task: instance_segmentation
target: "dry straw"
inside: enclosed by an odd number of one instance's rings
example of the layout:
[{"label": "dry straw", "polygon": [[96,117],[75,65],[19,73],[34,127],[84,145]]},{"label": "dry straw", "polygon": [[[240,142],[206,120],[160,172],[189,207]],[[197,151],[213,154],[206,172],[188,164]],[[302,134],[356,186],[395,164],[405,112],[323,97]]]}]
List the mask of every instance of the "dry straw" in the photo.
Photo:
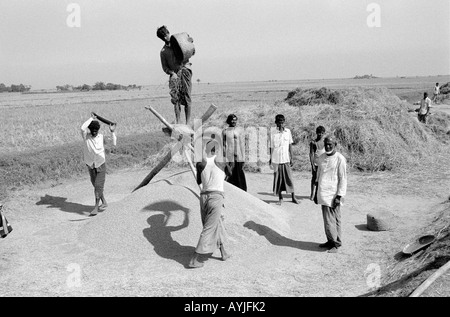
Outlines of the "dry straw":
[{"label": "dry straw", "polygon": [[[410,105],[400,99],[385,88],[360,88],[356,87],[334,91],[322,88],[305,90],[299,89],[289,93],[289,102],[280,102],[273,105],[257,105],[244,109],[229,109],[237,115],[239,125],[243,127],[273,127],[275,115],[282,112],[286,118],[286,126],[291,129],[294,140],[294,168],[298,170],[309,170],[309,141],[315,137],[315,128],[320,125],[324,126],[328,133],[334,134],[338,141],[338,150],[344,154],[350,167],[363,171],[375,171],[394,170],[427,164],[434,161],[445,149],[445,140],[450,140],[447,130],[450,125],[450,116],[438,115],[431,119],[429,124],[425,125],[421,123],[408,111]],[[228,113],[223,113],[210,123],[210,125],[223,126]],[[328,100],[338,100],[336,105]]]}]

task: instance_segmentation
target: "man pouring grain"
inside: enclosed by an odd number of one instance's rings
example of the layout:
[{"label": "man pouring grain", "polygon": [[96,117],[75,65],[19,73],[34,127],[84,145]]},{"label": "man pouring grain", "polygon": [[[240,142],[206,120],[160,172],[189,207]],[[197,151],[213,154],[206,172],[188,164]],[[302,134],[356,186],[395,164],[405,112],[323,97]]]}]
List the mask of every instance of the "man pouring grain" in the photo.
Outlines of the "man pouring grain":
[{"label": "man pouring grain", "polygon": [[[191,93],[192,85],[191,81],[192,75],[191,64],[188,57],[183,54],[177,41],[173,41],[173,37],[170,33],[166,26],[162,26],[157,29],[157,37],[161,39],[165,44],[160,53],[161,64],[164,72],[170,76],[169,81],[169,85],[171,101],[174,106],[175,115],[177,124],[180,124],[181,105],[184,105],[185,109],[186,124],[190,124],[191,108]],[[186,36],[181,38],[184,39],[189,43],[193,42],[192,37]],[[192,53],[192,56],[195,52],[191,43]],[[182,33],[181,35],[186,35],[186,33]]]},{"label": "man pouring grain", "polygon": [[[94,187],[95,203],[94,209],[91,211],[90,216],[94,216],[98,214],[99,209],[105,209],[108,205],[104,195],[104,188],[106,173],[104,138],[102,134],[98,133],[100,126],[99,121],[93,119],[97,118],[95,114],[91,112],[91,116],[81,127],[81,134],[84,142],[83,151],[84,163],[87,165],[91,182]],[[112,137],[112,142],[115,147],[116,145],[116,137],[115,132],[116,124],[110,124],[109,127]],[[102,205],[98,206],[101,200]]]},{"label": "man pouring grain", "polygon": [[321,205],[325,231],[327,242],[319,245],[320,247],[329,249],[328,253],[336,253],[338,249],[342,245],[341,234],[341,215],[340,208],[342,204],[343,197],[346,195],[347,183],[346,160],[343,155],[336,151],[337,142],[333,136],[327,136],[324,140],[325,153],[320,156],[317,163],[317,176],[316,180],[317,192],[317,203]]}]

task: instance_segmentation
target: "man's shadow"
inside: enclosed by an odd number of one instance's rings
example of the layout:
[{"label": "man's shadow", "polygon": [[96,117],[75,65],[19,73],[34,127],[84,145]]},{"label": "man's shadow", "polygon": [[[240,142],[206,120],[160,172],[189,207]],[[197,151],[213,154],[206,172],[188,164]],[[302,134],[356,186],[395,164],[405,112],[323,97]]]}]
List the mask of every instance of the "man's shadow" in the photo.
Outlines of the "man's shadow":
[{"label": "man's shadow", "polygon": [[265,237],[271,244],[278,246],[283,246],[290,247],[302,250],[320,252],[327,251],[319,247],[319,243],[312,242],[298,241],[287,238],[281,235],[267,226],[255,223],[254,221],[249,221],[244,224],[244,228],[245,227],[254,231],[260,235]]},{"label": "man's shadow", "polygon": [[36,205],[48,205],[47,209],[48,208],[55,208],[65,212],[76,213],[76,214],[85,215],[85,213],[90,213],[95,206],[89,206],[71,202],[67,202],[67,198],[63,197],[51,196],[46,194],[45,196],[40,198],[40,201],[36,202]]},{"label": "man's shadow", "polygon": [[371,231],[368,229],[366,224],[358,224],[360,225],[355,225],[355,229],[356,228],[361,231],[369,231],[367,232]]},{"label": "man's shadow", "polygon": [[[261,200],[268,204],[273,204],[278,203],[279,200],[278,195],[274,195],[273,193],[265,192],[258,192],[257,195],[272,196],[273,198],[273,200]],[[292,198],[292,196],[289,192],[289,194],[282,194],[283,200],[283,201],[288,202],[290,202]],[[308,196],[301,196],[295,195],[295,196],[299,201],[302,200],[308,200],[311,198]]]},{"label": "man's shadow", "polygon": [[[147,221],[150,227],[143,230],[143,235],[153,246],[156,254],[164,258],[174,260],[181,264],[186,268],[188,268],[188,263],[194,252],[195,248],[191,246],[184,246],[173,240],[171,233],[177,231],[184,229],[189,226],[189,214],[190,210],[173,201],[162,201],[146,206],[144,209],[148,211],[154,211],[163,212],[163,214],[155,214],[149,217]],[[177,226],[166,226],[171,216],[173,211],[181,211],[184,213],[184,219],[182,224]]]}]

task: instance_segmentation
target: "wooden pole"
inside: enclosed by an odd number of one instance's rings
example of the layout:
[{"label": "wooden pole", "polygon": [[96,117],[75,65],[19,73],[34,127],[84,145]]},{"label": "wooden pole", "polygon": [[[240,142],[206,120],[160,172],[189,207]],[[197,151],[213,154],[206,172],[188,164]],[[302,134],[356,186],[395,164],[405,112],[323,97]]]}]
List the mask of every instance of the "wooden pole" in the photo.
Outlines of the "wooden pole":
[{"label": "wooden pole", "polygon": [[450,261],[448,261],[445,265],[441,267],[422,283],[409,297],[420,297],[420,296],[437,278],[441,276],[449,269],[450,269]]},{"label": "wooden pole", "polygon": [[108,125],[116,125],[117,123],[111,121],[105,118],[104,118],[93,112],[93,113],[97,118],[99,120],[104,123]]},{"label": "wooden pole", "polygon": [[[191,152],[189,147],[186,147],[184,151],[185,156],[188,162],[192,173],[196,182],[197,182],[197,173],[192,161],[190,155]],[[198,185],[200,190],[202,189],[201,185],[199,183]]]},{"label": "wooden pole", "polygon": [[[159,173],[161,169],[169,163],[173,153],[175,153],[180,150],[183,146],[182,136],[181,134],[178,141],[173,147],[163,158],[151,171],[144,179],[132,192],[133,192],[147,185],[152,179],[155,176]],[[211,117],[211,115],[218,109],[213,103],[211,105],[201,118],[202,124]],[[174,127],[170,124],[160,115],[155,111],[153,111],[146,107],[146,108],[154,113],[169,129],[173,130]],[[191,169],[194,167],[192,163]],[[196,128],[199,129],[201,126]]]},{"label": "wooden pole", "polygon": [[158,113],[155,109],[150,106],[146,106],[145,109],[149,110],[165,125],[172,131],[173,131],[174,127]]}]

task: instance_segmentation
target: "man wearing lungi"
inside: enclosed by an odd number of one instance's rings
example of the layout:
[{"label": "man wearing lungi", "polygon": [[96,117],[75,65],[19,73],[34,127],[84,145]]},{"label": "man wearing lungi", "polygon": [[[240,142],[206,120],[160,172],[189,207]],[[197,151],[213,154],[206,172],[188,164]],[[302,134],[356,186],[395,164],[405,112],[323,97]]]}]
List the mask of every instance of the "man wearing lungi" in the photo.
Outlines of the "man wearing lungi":
[{"label": "man wearing lungi", "polygon": [[292,145],[293,141],[291,131],[287,128],[285,128],[285,118],[282,114],[278,114],[275,118],[276,129],[272,129],[270,140],[270,155],[269,164],[274,170],[273,192],[280,198],[278,204],[281,205],[283,201],[282,190],[292,194],[292,200],[295,204],[299,204],[295,196],[293,180],[291,172],[291,167],[293,164]]},{"label": "man wearing lungi", "polygon": [[224,155],[226,161],[230,167],[232,174],[230,177],[226,178],[226,181],[243,190],[243,191],[247,191],[247,186],[245,174],[243,169],[245,162],[245,138],[244,129],[241,127],[236,127],[238,119],[236,115],[230,114],[227,118],[226,122],[229,126],[222,131]]},{"label": "man wearing lungi", "polygon": [[174,106],[175,115],[177,124],[180,124],[181,105],[184,105],[185,109],[186,124],[190,124],[191,108],[191,95],[192,85],[191,81],[192,77],[191,63],[187,60],[182,61],[177,59],[173,50],[170,44],[170,40],[171,36],[169,31],[166,26],[162,26],[157,29],[157,37],[166,43],[165,44],[160,53],[161,64],[164,72],[170,76],[169,81],[169,85],[171,101]]},{"label": "man wearing lungi", "polygon": [[318,245],[323,248],[327,248],[329,253],[336,253],[342,245],[341,234],[341,215],[340,208],[343,203],[343,198],[346,194],[347,184],[346,159],[343,155],[336,151],[337,142],[333,136],[327,136],[324,140],[325,153],[320,156],[318,160],[318,167],[316,185],[317,183],[317,202],[321,205],[325,231],[328,242]]},{"label": "man wearing lungi", "polygon": [[197,179],[197,183],[202,185],[202,189],[200,195],[201,216],[203,227],[195,252],[189,263],[189,267],[194,268],[202,267],[205,264],[199,260],[200,256],[204,254],[211,254],[219,247],[223,262],[231,256],[224,248],[224,243],[226,239],[226,232],[223,224],[222,213],[224,210],[224,182],[225,176],[231,174],[229,167],[225,162],[219,162],[215,151],[221,148],[216,140],[211,140],[206,144],[204,156],[201,162],[196,163]]},{"label": "man wearing lungi", "polygon": [[[95,203],[95,208],[91,211],[90,216],[94,216],[98,214],[99,208],[104,210],[108,205],[103,192],[104,188],[106,173],[105,153],[104,142],[104,136],[98,132],[100,128],[100,123],[96,120],[96,116],[92,113],[90,118],[81,126],[81,133],[84,143],[83,150],[84,162],[88,168],[91,182],[94,187]],[[111,124],[109,127],[112,137],[112,142],[115,147],[117,139],[115,133],[116,124]],[[100,200],[102,201],[102,205],[99,206]]]}]

